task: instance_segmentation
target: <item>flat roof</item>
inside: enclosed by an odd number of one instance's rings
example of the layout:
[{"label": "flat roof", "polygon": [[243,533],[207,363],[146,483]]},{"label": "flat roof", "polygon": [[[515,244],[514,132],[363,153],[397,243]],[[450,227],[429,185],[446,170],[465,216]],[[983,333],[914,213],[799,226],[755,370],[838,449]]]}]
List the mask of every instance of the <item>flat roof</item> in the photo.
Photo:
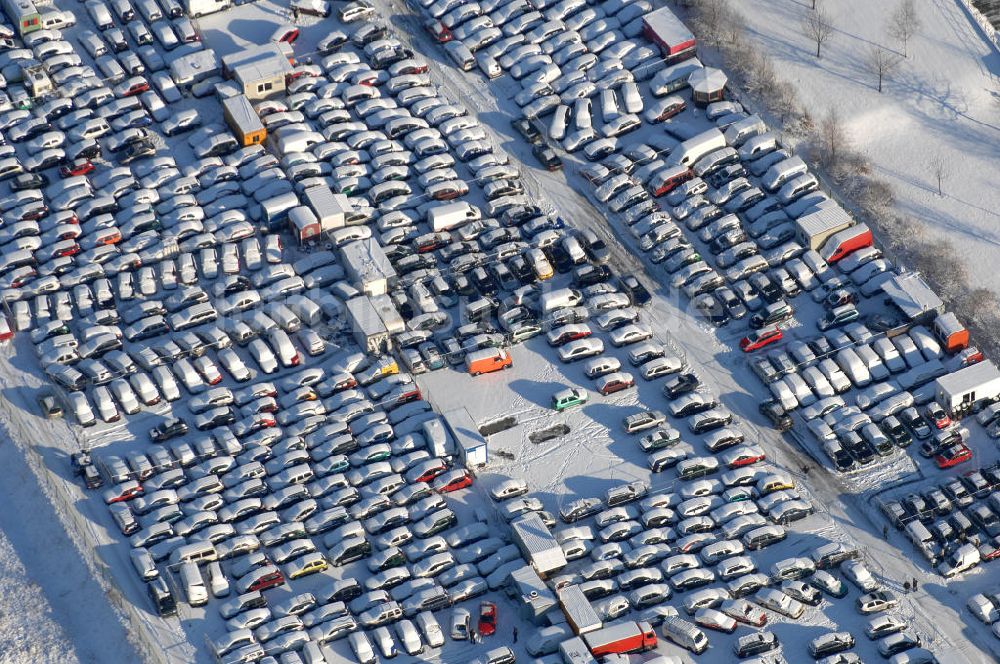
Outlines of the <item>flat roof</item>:
[{"label": "flat roof", "polygon": [[222,100],[222,105],[231,118],[246,132],[251,131],[258,131],[265,128],[253,106],[245,95],[239,94]]},{"label": "flat roof", "polygon": [[696,40],[694,35],[680,19],[666,6],[646,14],[643,20],[647,27],[655,32],[657,36],[669,44],[674,45]]},{"label": "flat roof", "polygon": [[906,316],[912,320],[920,317],[928,312],[937,311],[943,307],[943,302],[918,273],[912,272],[900,275],[896,275],[888,279],[881,286],[883,291],[902,312]]},{"label": "flat roof", "polygon": [[387,334],[388,331],[377,311],[368,296],[358,296],[346,301],[345,305],[349,315],[356,325],[367,335]]},{"label": "flat roof", "polygon": [[381,278],[389,279],[396,277],[396,272],[381,246],[375,238],[365,238],[350,242],[340,247],[341,258],[345,268],[359,279],[363,281]]},{"label": "flat roof", "polygon": [[992,361],[986,360],[940,377],[936,381],[938,390],[948,395],[957,395],[993,381],[1000,379],[1000,371]]},{"label": "flat roof", "polygon": [[853,220],[845,210],[837,204],[826,206],[816,208],[797,218],[794,223],[805,236],[810,237],[820,234],[836,231],[853,225]]}]

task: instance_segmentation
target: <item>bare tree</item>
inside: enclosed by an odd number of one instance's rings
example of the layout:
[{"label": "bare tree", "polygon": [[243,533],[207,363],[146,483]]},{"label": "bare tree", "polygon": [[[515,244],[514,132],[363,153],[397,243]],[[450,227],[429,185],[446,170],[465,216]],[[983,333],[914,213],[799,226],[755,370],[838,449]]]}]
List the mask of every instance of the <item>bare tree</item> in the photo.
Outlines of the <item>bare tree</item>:
[{"label": "bare tree", "polygon": [[720,40],[728,24],[731,11],[728,0],[698,0],[696,5],[697,19],[702,25],[706,34],[711,41],[716,41]]},{"label": "bare tree", "polygon": [[908,57],[907,50],[907,43],[920,28],[921,24],[917,11],[914,0],[901,0],[890,17],[888,28],[889,34],[901,42],[904,57]]},{"label": "bare tree", "polygon": [[945,160],[940,154],[936,154],[932,159],[930,163],[932,173],[936,183],[938,196],[943,196],[943,184],[947,179],[948,173]]},{"label": "bare tree", "polygon": [[901,59],[895,54],[877,45],[872,47],[868,60],[868,65],[872,73],[876,74],[878,82],[877,87],[879,93],[883,92],[883,82],[896,69]]},{"label": "bare tree", "polygon": [[816,47],[816,57],[821,59],[821,54],[822,46],[829,40],[833,33],[833,27],[831,19],[825,10],[821,6],[817,6],[814,11],[807,14],[803,21],[802,27],[805,35],[815,43]]},{"label": "bare tree", "polygon": [[849,143],[848,136],[838,109],[833,105],[828,110],[819,127],[819,145],[820,153],[818,157],[819,161],[832,171],[838,167],[843,155],[849,151]]}]

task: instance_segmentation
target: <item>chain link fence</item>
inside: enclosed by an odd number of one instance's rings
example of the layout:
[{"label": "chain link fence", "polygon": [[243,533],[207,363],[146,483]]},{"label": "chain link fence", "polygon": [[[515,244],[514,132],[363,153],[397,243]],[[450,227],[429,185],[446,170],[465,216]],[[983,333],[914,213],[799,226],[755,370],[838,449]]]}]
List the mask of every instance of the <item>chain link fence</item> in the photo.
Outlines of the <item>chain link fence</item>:
[{"label": "chain link fence", "polygon": [[[157,641],[153,635],[155,628],[150,617],[123,595],[108,565],[98,557],[94,548],[82,546],[78,542],[98,542],[102,538],[95,523],[78,512],[72,505],[78,499],[71,494],[63,481],[53,475],[46,467],[42,456],[34,447],[15,442],[45,495],[56,505],[56,509],[87,567],[104,591],[113,609],[119,616],[129,636],[131,645],[147,664],[169,664],[178,660],[168,658],[164,650],[164,644]],[[7,435],[9,441],[15,440]]]}]

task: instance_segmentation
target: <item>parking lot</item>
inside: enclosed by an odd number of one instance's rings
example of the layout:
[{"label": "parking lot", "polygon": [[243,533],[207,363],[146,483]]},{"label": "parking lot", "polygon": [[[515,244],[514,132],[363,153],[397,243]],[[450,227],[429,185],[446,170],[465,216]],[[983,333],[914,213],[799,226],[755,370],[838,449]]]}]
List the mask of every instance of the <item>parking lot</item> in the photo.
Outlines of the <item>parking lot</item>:
[{"label": "parking lot", "polygon": [[[371,661],[366,654],[448,662],[481,657],[558,660],[558,640],[540,643],[509,578],[531,562],[508,524],[538,513],[569,563],[545,577],[551,591],[579,588],[600,620],[692,621],[705,628],[712,662],[768,651],[770,636],[752,646],[760,607],[788,662],[800,661],[824,632],[851,632],[814,652],[817,657],[845,648],[868,660],[919,644],[956,663],[995,637],[973,622],[974,645],[958,643],[962,617],[931,625],[934,605],[950,600],[926,586],[982,592],[997,539],[996,446],[972,415],[954,424],[935,402],[934,379],[984,359],[953,348],[924,311],[916,324],[885,302],[895,266],[873,246],[855,247],[841,261],[827,242],[806,251],[795,220],[838,206],[738,101],[694,102],[689,59],[671,68],[642,33],[648,3],[463,5],[445,0],[423,8],[334,6],[334,16],[382,14],[388,24],[304,16],[297,29],[287,8],[264,1],[205,16],[189,31],[182,7],[148,1],[133,14],[119,1],[107,12],[73,10],[78,25],[24,35],[32,50],[2,54],[6,79],[17,81],[33,57],[56,85],[33,102],[14,96],[0,126],[12,146],[4,157],[0,280],[17,356],[30,357],[49,383],[28,406],[71,427],[74,469],[93,490],[79,511],[94,520],[124,594],[152,617],[146,638],[176,641],[170,660]],[[270,37],[294,44],[279,96],[250,105],[270,139],[242,146],[220,112],[220,100],[241,92],[234,81],[213,73],[175,84],[168,64],[205,46],[233,58]],[[917,520],[931,529],[920,597],[907,595],[912,566],[864,553],[857,530],[879,539],[886,516],[902,529]],[[484,458],[472,455],[450,414],[464,409],[486,442]],[[340,222],[307,236],[331,210],[309,206],[316,188],[335,198]],[[662,631],[658,652],[690,658],[676,632]],[[478,376],[479,358],[509,358],[510,369]],[[865,637],[870,613],[897,618]],[[865,244],[850,223],[833,239]],[[893,535],[899,561],[910,557],[912,543]],[[490,499],[508,479],[524,489]],[[633,495],[616,506],[615,490],[631,484]],[[822,553],[831,542],[842,546],[834,563]],[[962,522],[955,504],[975,513]]]}]

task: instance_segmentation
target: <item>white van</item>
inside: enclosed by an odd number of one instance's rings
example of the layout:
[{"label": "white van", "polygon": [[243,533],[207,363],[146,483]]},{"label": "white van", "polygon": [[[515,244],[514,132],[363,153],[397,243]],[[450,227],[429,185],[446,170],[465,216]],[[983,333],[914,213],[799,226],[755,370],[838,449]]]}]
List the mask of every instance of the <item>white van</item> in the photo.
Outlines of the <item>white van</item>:
[{"label": "white van", "polygon": [[777,163],[770,167],[765,173],[761,180],[763,187],[768,191],[773,192],[777,190],[786,182],[797,176],[807,172],[807,166],[803,160],[797,156],[792,156]]},{"label": "white van", "polygon": [[684,648],[696,654],[701,654],[708,648],[709,642],[704,632],[692,623],[678,617],[667,617],[664,621],[662,627],[662,633],[665,638],[679,646]]},{"label": "white van", "polygon": [[196,563],[192,562],[184,562],[180,568],[180,575],[181,585],[184,590],[187,602],[193,607],[202,606],[208,603],[208,594],[203,577]]},{"label": "white van", "polygon": [[754,160],[760,156],[775,150],[778,146],[777,138],[773,133],[767,133],[759,134],[748,139],[739,147],[738,153],[741,161],[749,161]]},{"label": "white van", "polygon": [[569,288],[562,288],[546,292],[541,295],[539,299],[539,303],[543,314],[547,314],[555,310],[575,306],[581,302],[583,298],[581,292],[577,290]]},{"label": "white van", "polygon": [[681,143],[671,152],[667,165],[677,165],[690,166],[703,156],[727,146],[724,135],[717,128],[712,128],[693,137]]},{"label": "white van", "polygon": [[197,563],[218,561],[218,554],[214,544],[210,541],[203,542],[193,542],[182,546],[172,552],[170,560],[172,565],[182,564],[191,562]]},{"label": "white van", "polygon": [[738,148],[751,138],[765,133],[767,129],[766,125],[758,115],[754,114],[747,117],[734,123],[727,128],[724,135],[728,144],[733,147]]}]

